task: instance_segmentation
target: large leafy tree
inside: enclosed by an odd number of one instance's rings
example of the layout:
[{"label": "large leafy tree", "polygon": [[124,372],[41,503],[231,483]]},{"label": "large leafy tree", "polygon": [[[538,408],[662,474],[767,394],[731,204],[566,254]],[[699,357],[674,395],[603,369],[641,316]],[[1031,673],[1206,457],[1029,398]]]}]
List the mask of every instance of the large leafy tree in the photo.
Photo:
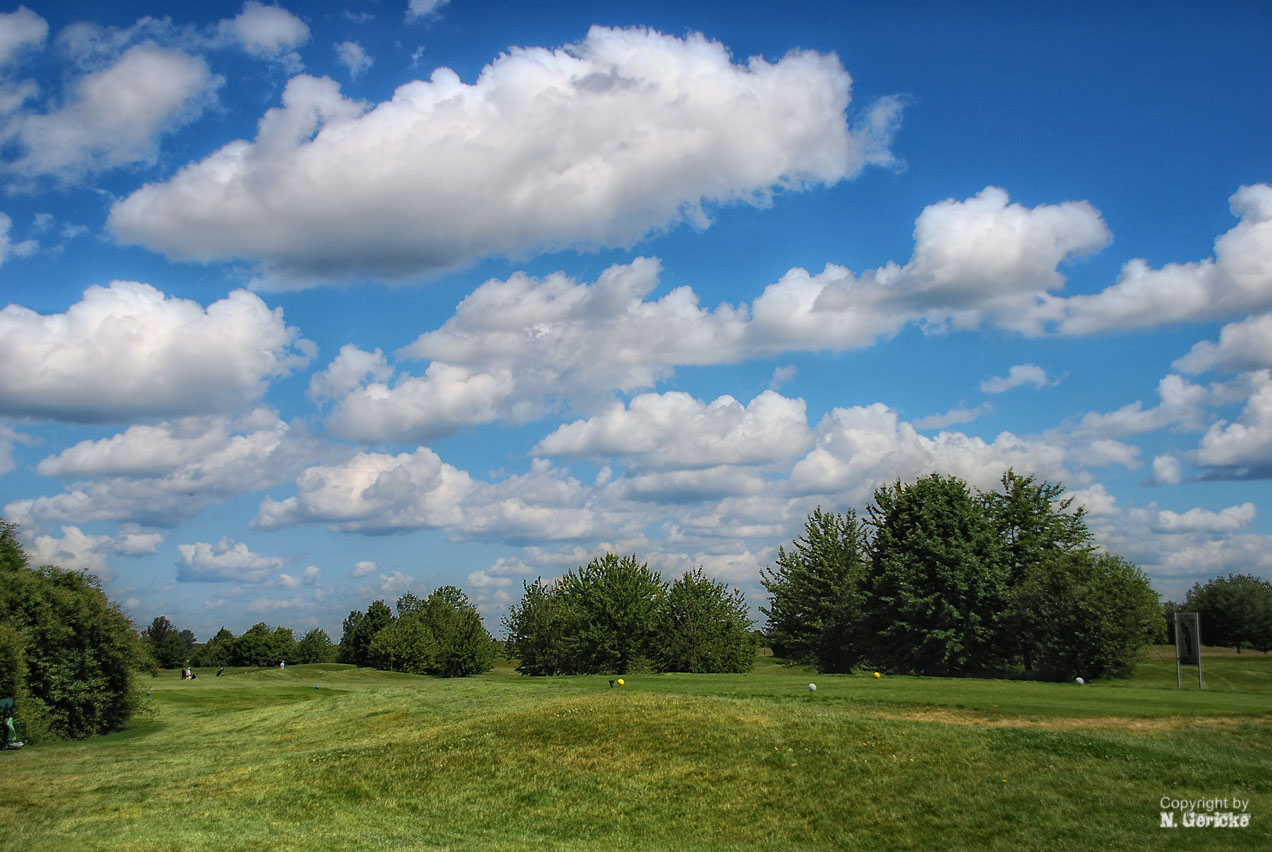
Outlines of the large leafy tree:
[{"label": "large leafy tree", "polygon": [[[1073,498],[1064,496],[1065,486],[1008,471],[1000,479],[1000,489],[981,495],[982,504],[1001,541],[1007,569],[1005,606],[1001,627],[1001,652],[1006,659],[1020,659],[1026,671],[1034,669],[1033,651],[1045,638],[1039,633],[1043,626],[1033,608],[1035,602],[1026,596],[1028,591],[1074,575],[1066,569],[1065,555],[1089,551],[1093,545],[1093,537],[1085,522],[1085,509],[1073,506]],[[1056,572],[1056,577],[1041,576]]]},{"label": "large leafy tree", "polygon": [[498,654],[495,643],[483,625],[480,615],[464,593],[456,587],[447,585],[436,589],[425,601],[419,612],[419,617],[437,641],[436,659],[427,669],[428,673],[446,677],[461,677],[490,671]]},{"label": "large leafy tree", "polygon": [[516,670],[524,675],[552,675],[562,673],[566,668],[561,634],[563,623],[560,599],[553,589],[539,578],[534,582],[523,582],[524,591],[519,605],[512,605],[503,620],[507,635],[506,652],[509,659],[517,661]]},{"label": "large leafy tree", "polygon": [[436,667],[438,652],[438,641],[418,612],[412,612],[394,620],[374,636],[368,648],[368,661],[373,667],[383,670],[404,672],[414,674],[426,674]]},{"label": "large leafy tree", "polygon": [[381,599],[370,604],[366,612],[352,611],[343,623],[343,629],[338,658],[339,662],[362,666],[370,666],[369,646],[377,633],[389,625],[394,619],[392,610]]},{"label": "large leafy tree", "polygon": [[934,474],[905,485],[900,482],[877,489],[868,513],[874,532],[868,571],[866,610],[871,639],[870,659],[883,669],[940,676],[996,669],[1002,661],[999,645],[1000,614],[1005,604],[1008,573],[1001,542],[995,529],[965,483],[958,478]]},{"label": "large leafy tree", "polygon": [[556,590],[560,597],[563,671],[567,673],[627,673],[652,668],[657,652],[656,640],[657,616],[665,587],[659,575],[631,556],[606,555],[562,576]]},{"label": "large leafy tree", "polygon": [[1140,569],[1120,557],[1083,550],[1075,550],[1050,558],[1045,569],[1028,571],[1017,590],[1021,609],[1029,613],[1033,625],[1028,637],[1034,672],[1045,679],[1065,680],[1079,676],[1089,679],[1128,676],[1141,649],[1161,639],[1164,633],[1159,598]]},{"label": "large leafy tree", "polygon": [[1214,578],[1189,590],[1181,610],[1200,612],[1202,637],[1206,644],[1231,647],[1239,652],[1244,646],[1263,651],[1272,650],[1272,582],[1248,574],[1231,574],[1225,577]]},{"label": "large leafy tree", "polygon": [[190,659],[190,647],[184,634],[194,635],[188,631],[181,631],[164,615],[155,618],[149,626],[142,631],[142,636],[160,668],[178,668]]},{"label": "large leafy tree", "polygon": [[0,519],[0,660],[6,669],[8,686],[30,730],[48,730],[62,737],[79,738],[117,728],[130,718],[139,702],[134,672],[153,664],[133,624],[103,593],[95,576],[50,566],[31,570],[16,537],[14,526]]},{"label": "large leafy tree", "polygon": [[673,582],[663,598],[658,620],[659,643],[657,661],[659,670],[681,672],[746,672],[754,668],[755,648],[750,635],[751,620],[741,592],[704,576],[701,569],[695,569]]},{"label": "large leafy tree", "polygon": [[816,666],[821,672],[848,672],[863,656],[864,546],[861,525],[855,513],[838,514],[824,511],[819,507],[806,520],[803,536],[792,542],[790,551],[780,546],[775,567],[763,569],[761,579],[770,596],[769,607],[760,609],[768,618],[768,638],[776,655],[793,662]]},{"label": "large leafy tree", "polygon": [[221,627],[211,640],[206,643],[195,652],[191,660],[192,665],[200,667],[221,667],[233,665],[233,649],[236,638],[232,632],[225,627]]},{"label": "large leafy tree", "polygon": [[318,628],[314,628],[306,633],[296,644],[295,659],[296,663],[326,663],[335,662],[337,657],[337,649],[326,632]]}]

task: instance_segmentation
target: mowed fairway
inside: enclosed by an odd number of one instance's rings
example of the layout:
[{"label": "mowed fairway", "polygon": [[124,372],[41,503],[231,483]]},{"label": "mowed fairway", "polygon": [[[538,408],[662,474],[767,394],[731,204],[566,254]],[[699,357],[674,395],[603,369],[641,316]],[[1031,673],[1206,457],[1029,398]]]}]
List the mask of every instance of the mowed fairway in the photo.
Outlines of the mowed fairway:
[{"label": "mowed fairway", "polygon": [[[145,681],[152,712],[121,732],[87,742],[46,745],[0,754],[0,850],[230,850],[835,849],[1272,849],[1272,656],[1217,654],[1206,659],[1207,691],[1197,691],[1195,669],[1179,691],[1169,651],[1157,651],[1133,680],[1083,686],[985,680],[815,675],[762,660],[749,675],[632,675],[623,688],[610,688],[607,677],[527,679],[504,667],[477,679],[439,680],[325,665],[228,672],[182,683],[173,672]],[[1160,828],[1161,798],[1248,798],[1250,825],[1238,829]]]}]

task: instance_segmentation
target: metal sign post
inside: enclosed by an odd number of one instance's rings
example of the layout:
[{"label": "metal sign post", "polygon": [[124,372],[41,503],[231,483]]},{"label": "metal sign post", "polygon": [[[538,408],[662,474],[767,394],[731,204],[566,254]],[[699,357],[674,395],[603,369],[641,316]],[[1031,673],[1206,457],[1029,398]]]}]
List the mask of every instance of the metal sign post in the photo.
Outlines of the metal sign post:
[{"label": "metal sign post", "polygon": [[1198,669],[1198,689],[1204,689],[1199,614],[1195,612],[1175,612],[1175,624],[1177,667],[1177,687],[1182,689],[1182,666],[1195,665]]}]

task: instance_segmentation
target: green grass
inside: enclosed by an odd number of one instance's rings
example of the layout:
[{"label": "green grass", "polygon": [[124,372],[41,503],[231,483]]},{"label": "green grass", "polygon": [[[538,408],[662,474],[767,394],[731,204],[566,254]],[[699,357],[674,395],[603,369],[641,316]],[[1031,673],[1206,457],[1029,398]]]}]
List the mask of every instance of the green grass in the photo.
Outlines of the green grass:
[{"label": "green grass", "polygon": [[[174,672],[146,682],[152,711],[122,731],[86,742],[59,743],[0,754],[0,850],[69,850],[589,850],[1264,849],[1272,847],[1272,656],[1207,654],[1205,691],[1175,688],[1174,660],[1158,649],[1130,680],[1082,686],[994,680],[815,675],[762,658],[748,675],[641,675],[612,690],[606,677],[522,679],[505,666],[476,679],[438,680],[333,666],[290,666],[285,670],[242,670],[182,683]],[[1249,798],[1250,827],[1243,829],[1161,829],[1161,797]]]}]

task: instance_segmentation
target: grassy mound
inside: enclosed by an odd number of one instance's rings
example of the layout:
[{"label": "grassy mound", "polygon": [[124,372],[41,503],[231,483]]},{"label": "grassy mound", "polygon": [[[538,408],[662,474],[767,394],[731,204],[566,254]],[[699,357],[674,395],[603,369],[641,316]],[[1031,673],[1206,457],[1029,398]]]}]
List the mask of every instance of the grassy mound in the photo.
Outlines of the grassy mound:
[{"label": "grassy mound", "polygon": [[[506,667],[479,678],[443,681],[330,665],[203,673],[187,683],[167,673],[149,683],[153,713],[116,735],[3,754],[6,783],[0,789],[0,847],[9,850],[103,850],[676,849],[1262,849],[1272,847],[1272,657],[1245,654],[1207,657],[1207,691],[1176,690],[1173,662],[1151,659],[1134,680],[1083,686],[986,680],[814,675],[763,660],[752,675],[634,676],[620,689],[601,677],[522,679]],[[1159,828],[1160,799],[1200,796],[1249,798],[1250,827],[1222,830]]]}]

